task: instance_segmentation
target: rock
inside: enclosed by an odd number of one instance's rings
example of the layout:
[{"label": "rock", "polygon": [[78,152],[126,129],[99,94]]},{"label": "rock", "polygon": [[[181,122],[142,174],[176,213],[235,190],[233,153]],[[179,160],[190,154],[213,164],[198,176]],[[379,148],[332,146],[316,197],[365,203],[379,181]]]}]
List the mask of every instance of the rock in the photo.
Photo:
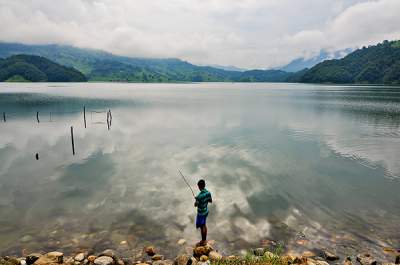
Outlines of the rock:
[{"label": "rock", "polygon": [[27,265],[31,265],[43,255],[39,253],[32,253],[27,256],[26,257],[26,261]]},{"label": "rock", "polygon": [[186,240],[184,239],[179,239],[177,243],[179,245],[184,245],[186,242]]},{"label": "rock", "polygon": [[190,257],[191,256],[183,254],[185,255],[180,255],[176,257],[174,261],[174,265],[187,265],[189,260],[190,260]]},{"label": "rock", "polygon": [[118,259],[117,264],[118,265],[125,265],[124,261],[122,259]]},{"label": "rock", "polygon": [[33,263],[35,264],[33,265],[53,265],[60,264],[54,261],[55,260],[50,259],[46,256],[43,256],[41,257]]},{"label": "rock", "polygon": [[0,264],[3,265],[20,265],[20,260],[17,260],[19,259],[12,257],[6,256],[2,258],[0,258]]},{"label": "rock", "polygon": [[317,265],[317,261],[311,258],[307,258],[307,265]]},{"label": "rock", "polygon": [[25,259],[21,259],[20,261],[20,265],[27,265],[26,260]]},{"label": "rock", "polygon": [[48,259],[52,260],[56,263],[60,263],[59,264],[63,263],[63,255],[65,255],[61,252],[53,251],[55,252],[50,252],[45,255]]},{"label": "rock", "polygon": [[361,254],[357,255],[357,258],[356,258],[358,262],[362,265],[376,265],[377,263],[377,262],[371,255],[367,254]]},{"label": "rock", "polygon": [[314,257],[317,255],[313,252],[309,251],[304,251],[302,255],[304,257],[311,258],[309,257]]},{"label": "rock", "polygon": [[74,260],[80,262],[84,261],[85,257],[85,254],[84,253],[81,253],[77,254],[74,258]]},{"label": "rock", "polygon": [[152,262],[152,265],[172,265],[173,263],[173,261],[169,260],[160,260]]},{"label": "rock", "polygon": [[224,257],[221,254],[216,251],[212,251],[209,253],[209,257],[210,261],[217,261],[222,259]]},{"label": "rock", "polygon": [[91,256],[87,256],[89,257],[87,258],[89,262],[89,263],[93,263],[97,257],[93,255],[89,255]]},{"label": "rock", "polygon": [[350,257],[348,257],[343,261],[342,265],[353,265],[352,261]]},{"label": "rock", "polygon": [[317,265],[330,265],[328,262],[320,260],[316,260]]},{"label": "rock", "polygon": [[397,255],[395,260],[395,264],[400,264],[400,255]]},{"label": "rock", "polygon": [[201,263],[202,262],[204,262],[208,261],[208,256],[204,255],[203,254],[200,258]]},{"label": "rock", "polygon": [[155,247],[153,246],[148,246],[144,248],[145,253],[150,256],[154,256],[156,254]]},{"label": "rock", "polygon": [[208,260],[204,262],[198,262],[197,265],[210,265],[211,264],[209,260]]},{"label": "rock", "polygon": [[165,258],[161,255],[157,254],[153,256],[152,255],[152,260],[155,261],[163,260]]},{"label": "rock", "polygon": [[97,265],[110,265],[114,264],[114,259],[112,257],[106,256],[101,256],[99,257],[94,260],[94,264]]},{"label": "rock", "polygon": [[263,256],[270,259],[279,259],[279,256],[271,252],[267,251],[266,250]]},{"label": "rock", "polygon": [[75,265],[76,260],[75,262],[74,258],[70,257],[68,258],[66,259],[68,260],[64,260],[64,263],[67,265]]},{"label": "rock", "polygon": [[339,257],[333,253],[328,251],[323,251],[323,255],[326,260],[328,261],[332,261],[339,260]]},{"label": "rock", "polygon": [[111,249],[106,249],[108,250],[105,250],[99,254],[99,257],[106,256],[106,257],[110,257],[115,261],[119,260],[118,259],[118,256],[116,252],[115,251]]},{"label": "rock", "polygon": [[264,248],[255,248],[257,249],[253,249],[253,254],[256,256],[263,256],[266,251]]},{"label": "rock", "polygon": [[214,249],[209,245],[205,245],[207,246],[198,246],[193,249],[193,253],[195,257],[200,257],[204,255],[208,256],[208,254]]},{"label": "rock", "polygon": [[27,235],[23,236],[20,240],[20,242],[25,243],[27,243],[33,240],[33,237],[30,235]]}]

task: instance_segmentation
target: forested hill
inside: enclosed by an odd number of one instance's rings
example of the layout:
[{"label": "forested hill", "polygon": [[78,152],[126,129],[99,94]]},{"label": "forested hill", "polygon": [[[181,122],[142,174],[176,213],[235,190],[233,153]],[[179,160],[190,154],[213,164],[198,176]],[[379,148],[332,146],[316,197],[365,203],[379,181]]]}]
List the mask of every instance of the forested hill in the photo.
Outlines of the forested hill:
[{"label": "forested hill", "polygon": [[198,66],[182,60],[173,58],[165,59],[134,58],[114,55],[103,51],[88,49],[83,49],[70,46],[60,45],[28,45],[16,43],[0,43],[0,57],[4,58],[16,54],[29,54],[42,56],[65,66],[72,67],[84,73],[89,80],[94,81],[112,81],[135,82],[201,82],[205,81],[230,82],[283,82],[290,74],[283,71],[275,70],[266,70],[246,71],[242,72],[236,71],[230,71],[208,66]]},{"label": "forested hill", "polygon": [[42,82],[83,82],[87,81],[86,77],[80,72],[73,68],[62,66],[47,59],[39,56],[27,55],[15,55],[5,59],[0,59],[0,82],[9,81],[19,81]]},{"label": "forested hill", "polygon": [[346,83],[369,84],[400,84],[400,41],[384,41],[384,42],[374,46],[366,47],[355,51],[342,59],[336,60],[327,60],[313,67],[304,73],[301,77],[294,81],[309,83]]}]

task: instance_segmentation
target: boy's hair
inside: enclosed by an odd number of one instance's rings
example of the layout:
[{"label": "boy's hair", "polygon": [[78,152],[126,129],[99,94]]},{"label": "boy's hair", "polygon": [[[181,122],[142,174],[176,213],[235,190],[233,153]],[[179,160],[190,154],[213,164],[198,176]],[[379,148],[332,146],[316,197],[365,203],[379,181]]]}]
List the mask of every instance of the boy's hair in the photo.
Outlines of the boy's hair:
[{"label": "boy's hair", "polygon": [[201,189],[205,188],[205,184],[206,186],[205,181],[206,180],[200,179],[197,184],[200,189],[201,187]]}]

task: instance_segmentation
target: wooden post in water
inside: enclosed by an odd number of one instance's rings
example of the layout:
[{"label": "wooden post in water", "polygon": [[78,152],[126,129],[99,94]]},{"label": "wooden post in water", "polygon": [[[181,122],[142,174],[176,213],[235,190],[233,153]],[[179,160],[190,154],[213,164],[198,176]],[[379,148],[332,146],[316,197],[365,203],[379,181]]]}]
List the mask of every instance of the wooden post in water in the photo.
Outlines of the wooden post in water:
[{"label": "wooden post in water", "polygon": [[107,125],[109,131],[110,129],[110,125],[109,116],[109,112],[107,112]]},{"label": "wooden post in water", "polygon": [[3,121],[6,122],[6,115],[4,111],[3,114]]},{"label": "wooden post in water", "polygon": [[72,149],[73,155],[75,155],[75,151],[74,140],[73,130],[73,126],[71,126],[71,137]]},{"label": "wooden post in water", "polygon": [[110,109],[109,110],[110,122],[110,126],[111,128],[112,120],[112,114]]},{"label": "wooden post in water", "polygon": [[39,124],[40,122],[39,117],[39,113],[38,111],[36,115],[37,121]]},{"label": "wooden post in water", "polygon": [[84,126],[86,129],[86,110],[85,105],[83,109],[84,122]]}]

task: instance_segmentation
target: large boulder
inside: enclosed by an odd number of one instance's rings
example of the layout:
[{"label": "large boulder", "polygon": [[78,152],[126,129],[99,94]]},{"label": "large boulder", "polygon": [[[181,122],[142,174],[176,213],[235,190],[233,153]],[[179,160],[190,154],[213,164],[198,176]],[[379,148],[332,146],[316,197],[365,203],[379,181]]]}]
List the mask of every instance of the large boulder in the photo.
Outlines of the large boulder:
[{"label": "large boulder", "polygon": [[213,250],[212,246],[207,244],[208,245],[202,246],[196,246],[193,250],[193,254],[194,256],[199,258],[200,257],[204,255],[208,256],[211,251]]},{"label": "large boulder", "polygon": [[112,257],[106,256],[101,256],[99,257],[94,260],[94,264],[97,265],[113,265],[114,263],[114,259]]},{"label": "large boulder", "polygon": [[357,261],[362,265],[376,265],[377,263],[376,259],[375,259],[369,254],[360,254],[358,255],[357,256]]}]

